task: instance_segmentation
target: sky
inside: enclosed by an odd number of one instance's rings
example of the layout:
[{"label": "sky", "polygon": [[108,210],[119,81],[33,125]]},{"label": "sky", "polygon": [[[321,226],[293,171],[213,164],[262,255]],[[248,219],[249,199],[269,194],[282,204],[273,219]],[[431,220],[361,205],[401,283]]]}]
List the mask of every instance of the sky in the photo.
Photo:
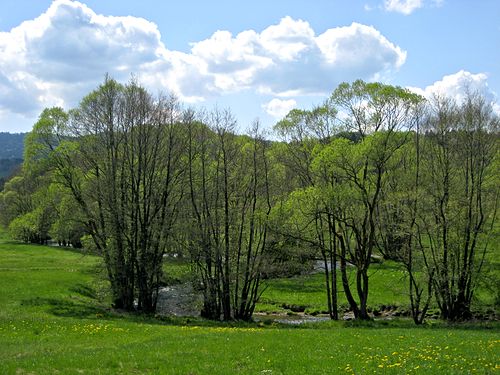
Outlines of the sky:
[{"label": "sky", "polygon": [[120,0],[0,0],[0,131],[29,132],[44,108],[58,106],[68,109],[76,107],[81,99],[103,82],[105,73],[125,84],[133,75],[153,93],[174,93],[185,106],[198,109],[229,108],[238,120],[238,129],[244,133],[257,117],[268,130],[292,108],[307,109],[322,103],[340,83],[362,79],[407,87],[425,96],[440,93],[461,99],[467,89],[481,92],[500,114],[500,0],[258,0],[240,2],[225,0],[200,1]]}]

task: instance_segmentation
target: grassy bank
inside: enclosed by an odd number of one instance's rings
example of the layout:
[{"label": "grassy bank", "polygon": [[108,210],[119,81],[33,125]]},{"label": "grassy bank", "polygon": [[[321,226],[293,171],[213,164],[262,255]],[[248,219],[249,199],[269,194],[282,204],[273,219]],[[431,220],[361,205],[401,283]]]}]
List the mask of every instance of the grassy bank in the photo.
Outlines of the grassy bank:
[{"label": "grassy bank", "polygon": [[55,373],[70,374],[160,373],[171,374],[296,374],[374,373],[393,374],[409,373],[442,374],[493,373],[500,368],[500,331],[497,323],[449,326],[441,322],[416,329],[409,321],[375,322],[362,324],[329,322],[299,327],[289,327],[272,324],[217,324],[195,319],[168,319],[148,318],[111,311],[98,258],[76,252],[41,246],[26,245],[0,238],[0,374],[51,374]]}]

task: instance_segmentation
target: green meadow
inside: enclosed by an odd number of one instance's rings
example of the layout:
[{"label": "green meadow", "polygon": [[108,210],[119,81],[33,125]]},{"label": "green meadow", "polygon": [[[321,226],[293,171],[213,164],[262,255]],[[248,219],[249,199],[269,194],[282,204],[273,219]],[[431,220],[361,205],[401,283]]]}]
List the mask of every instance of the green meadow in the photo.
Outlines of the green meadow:
[{"label": "green meadow", "polygon": [[[267,280],[264,285],[268,287],[264,291],[257,309],[259,311],[287,311],[286,307],[290,307],[304,311],[309,314],[326,313],[326,299],[324,274],[321,272],[297,277]],[[390,307],[394,309],[401,308],[408,304],[407,287],[407,280],[400,268],[394,262],[385,262],[381,264],[375,264],[371,266],[369,304],[372,309],[378,309],[382,306]],[[347,309],[348,304],[341,290],[341,284],[338,280],[340,290],[338,295],[340,309]],[[351,278],[355,277],[353,271]]]},{"label": "green meadow", "polygon": [[[370,374],[491,374],[500,370],[500,325],[496,322],[472,323],[453,325],[433,320],[422,327],[415,327],[409,319],[380,320],[361,323],[353,322],[322,322],[291,326],[270,321],[251,323],[215,323],[196,318],[147,317],[110,310],[105,277],[98,257],[80,252],[44,246],[28,245],[8,240],[3,234],[0,243],[0,374]],[[324,298],[321,275],[310,275],[305,277],[269,281],[258,310],[262,312],[284,309],[283,305],[300,305],[312,312],[321,311]],[[404,300],[401,275],[394,265],[386,264],[373,275],[373,304],[401,304]],[[185,280],[188,267],[178,261],[165,267],[171,274],[172,282]]]}]

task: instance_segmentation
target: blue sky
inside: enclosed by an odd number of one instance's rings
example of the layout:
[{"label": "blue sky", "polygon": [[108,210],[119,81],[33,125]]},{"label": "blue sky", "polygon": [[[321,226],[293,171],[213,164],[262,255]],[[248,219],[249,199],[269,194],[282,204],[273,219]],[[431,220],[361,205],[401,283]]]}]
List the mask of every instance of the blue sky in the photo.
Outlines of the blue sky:
[{"label": "blue sky", "polygon": [[174,92],[187,105],[199,108],[230,107],[237,118],[242,132],[258,117],[268,129],[292,107],[307,108],[324,100],[340,82],[358,78],[409,87],[424,95],[440,92],[459,98],[467,87],[480,91],[500,110],[500,1],[496,0],[319,0],[313,1],[285,0],[224,1],[83,0],[79,2],[68,0],[1,0],[0,5],[0,131],[20,132],[29,131],[43,108],[56,105],[69,109],[77,105],[81,98],[100,83],[107,72],[124,83],[134,73],[150,91]]}]

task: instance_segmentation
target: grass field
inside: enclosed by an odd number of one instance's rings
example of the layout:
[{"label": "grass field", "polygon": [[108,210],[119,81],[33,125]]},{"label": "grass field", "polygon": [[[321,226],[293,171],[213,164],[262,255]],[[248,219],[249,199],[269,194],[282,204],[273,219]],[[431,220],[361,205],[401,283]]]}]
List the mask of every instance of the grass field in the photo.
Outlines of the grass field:
[{"label": "grass field", "polygon": [[[306,313],[312,313],[325,312],[326,304],[325,282],[323,273],[315,273],[313,274],[290,278],[277,279],[266,281],[265,285],[267,286],[261,298],[261,303],[257,306],[257,311],[270,312],[268,311],[279,312],[283,307],[294,306],[305,310]],[[382,305],[400,307],[408,305],[408,297],[406,293],[407,285],[404,275],[400,268],[394,263],[386,262],[383,264],[375,264],[371,266],[370,287],[369,305],[375,309]],[[339,289],[339,306],[347,308],[347,302],[341,289],[341,281],[338,279]]]},{"label": "grass field", "polygon": [[[348,323],[328,322],[292,327],[269,323],[212,323],[197,319],[178,318],[172,319],[136,316],[109,310],[106,286],[98,258],[66,250],[18,243],[0,238],[0,374],[143,374],[343,374],[365,374],[369,373],[392,374],[488,374],[500,371],[500,332],[498,322],[452,326],[437,322],[417,329],[407,319],[388,322]],[[286,286],[285,280],[278,280],[268,288],[266,299],[274,303],[285,294],[294,295],[290,290],[278,291]],[[314,283],[322,281],[314,276],[304,281],[304,293],[319,301],[321,293],[315,290]],[[316,305],[298,292],[298,287],[288,286],[297,292],[297,301],[304,299],[311,306]]]},{"label": "grass field", "polygon": [[[289,313],[291,307],[313,314],[318,313],[326,313],[326,299],[324,273],[314,273],[296,277],[267,280],[263,284],[265,289],[256,308],[257,312],[276,313]],[[369,277],[369,293],[368,308],[380,310],[381,306],[389,310],[409,313],[408,276],[403,270],[402,265],[392,261],[385,261],[381,263],[375,263],[370,266]],[[491,312],[495,309],[495,302],[498,298],[500,259],[496,254],[500,254],[500,249],[498,245],[489,252],[483,265],[483,280],[476,289],[472,308],[474,312],[479,314]],[[342,289],[342,285],[339,274],[338,281],[338,301],[340,310],[347,310],[348,304]],[[354,282],[355,278],[354,269],[349,269],[349,276],[351,283],[351,290],[356,298],[356,292]],[[430,311],[438,314],[438,306],[432,301]]]}]

